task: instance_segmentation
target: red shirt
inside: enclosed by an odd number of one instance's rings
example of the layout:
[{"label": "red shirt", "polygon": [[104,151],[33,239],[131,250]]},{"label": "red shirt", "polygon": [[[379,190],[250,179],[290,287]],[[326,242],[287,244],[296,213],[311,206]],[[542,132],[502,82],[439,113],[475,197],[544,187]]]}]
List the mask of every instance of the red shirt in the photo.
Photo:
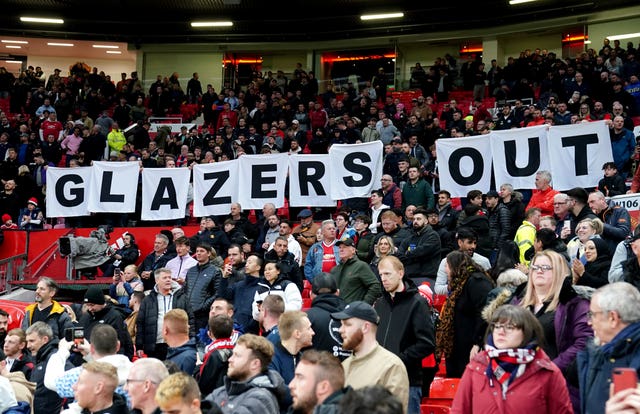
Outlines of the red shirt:
[{"label": "red shirt", "polygon": [[333,246],[335,241],[328,246],[323,242],[321,243],[323,248],[322,267],[322,272],[329,272],[332,268],[336,266],[336,259]]}]

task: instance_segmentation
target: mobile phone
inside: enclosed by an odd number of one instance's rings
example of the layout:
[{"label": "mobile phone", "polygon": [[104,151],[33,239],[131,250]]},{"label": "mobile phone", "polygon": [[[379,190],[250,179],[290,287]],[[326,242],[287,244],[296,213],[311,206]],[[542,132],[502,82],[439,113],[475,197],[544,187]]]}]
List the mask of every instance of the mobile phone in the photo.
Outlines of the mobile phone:
[{"label": "mobile phone", "polygon": [[563,227],[567,229],[570,229],[571,225],[571,222],[569,220],[565,220],[563,224]]},{"label": "mobile phone", "polygon": [[84,332],[83,328],[77,327],[72,327],[70,328],[66,328],[65,331],[65,340],[69,342],[73,342],[75,347],[76,347],[83,342],[84,338]]},{"label": "mobile phone", "polygon": [[122,278],[121,277],[122,272],[121,269],[117,268],[115,268],[114,272],[114,276],[118,279]]},{"label": "mobile phone", "polygon": [[614,394],[626,389],[632,388],[636,388],[638,382],[637,373],[634,368],[621,367],[619,368],[614,368],[612,375],[612,381],[614,385]]}]

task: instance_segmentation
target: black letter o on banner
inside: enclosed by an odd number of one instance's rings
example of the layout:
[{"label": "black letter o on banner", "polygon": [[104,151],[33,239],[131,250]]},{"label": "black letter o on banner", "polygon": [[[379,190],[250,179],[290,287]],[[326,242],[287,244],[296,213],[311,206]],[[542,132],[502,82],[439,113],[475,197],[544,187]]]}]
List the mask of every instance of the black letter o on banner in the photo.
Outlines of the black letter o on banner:
[{"label": "black letter o on banner", "polygon": [[[476,184],[481,180],[484,168],[484,161],[480,152],[473,148],[461,148],[455,150],[450,156],[448,162],[449,171],[453,180],[458,184],[462,186],[467,186]],[[473,164],[473,171],[471,175],[467,177],[463,176],[459,167],[462,157],[471,157]]]}]

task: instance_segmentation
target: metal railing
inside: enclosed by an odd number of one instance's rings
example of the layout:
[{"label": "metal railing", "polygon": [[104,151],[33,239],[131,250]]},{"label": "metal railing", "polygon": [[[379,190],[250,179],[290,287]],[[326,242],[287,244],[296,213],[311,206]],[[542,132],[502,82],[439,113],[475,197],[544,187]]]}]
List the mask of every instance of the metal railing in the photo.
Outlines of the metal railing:
[{"label": "metal railing", "polygon": [[12,287],[11,282],[17,280],[22,280],[24,275],[24,271],[27,264],[27,254],[22,254],[20,255],[12,256],[8,258],[0,260],[0,294],[8,293],[12,291]]}]

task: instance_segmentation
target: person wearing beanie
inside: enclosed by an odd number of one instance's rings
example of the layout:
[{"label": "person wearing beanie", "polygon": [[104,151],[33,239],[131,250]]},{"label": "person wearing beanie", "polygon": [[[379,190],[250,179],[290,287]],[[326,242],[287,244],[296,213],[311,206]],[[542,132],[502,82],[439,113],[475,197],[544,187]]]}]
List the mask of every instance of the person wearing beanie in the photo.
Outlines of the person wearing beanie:
[{"label": "person wearing beanie", "polygon": [[2,215],[2,225],[0,225],[0,229],[18,229],[18,227],[16,223],[14,223],[10,215],[6,213]]},{"label": "person wearing beanie", "polygon": [[91,334],[94,327],[99,324],[107,324],[111,326],[116,330],[120,344],[120,349],[118,353],[123,354],[130,358],[133,358],[133,346],[131,338],[124,322],[126,315],[126,311],[124,307],[120,307],[113,305],[111,301],[107,302],[103,289],[96,285],[88,287],[84,297],[84,304],[87,310],[80,318],[79,325],[83,327],[85,338],[91,343]]},{"label": "person wearing beanie", "polygon": [[28,201],[26,207],[21,209],[19,213],[19,217],[20,229],[28,230],[39,229],[43,229],[44,220],[44,216],[42,212],[38,207],[38,202],[35,197],[31,197]]}]

